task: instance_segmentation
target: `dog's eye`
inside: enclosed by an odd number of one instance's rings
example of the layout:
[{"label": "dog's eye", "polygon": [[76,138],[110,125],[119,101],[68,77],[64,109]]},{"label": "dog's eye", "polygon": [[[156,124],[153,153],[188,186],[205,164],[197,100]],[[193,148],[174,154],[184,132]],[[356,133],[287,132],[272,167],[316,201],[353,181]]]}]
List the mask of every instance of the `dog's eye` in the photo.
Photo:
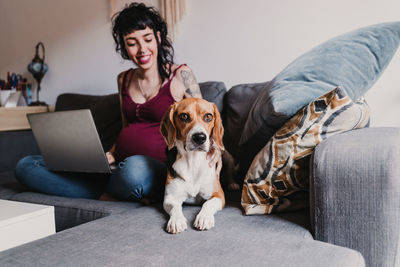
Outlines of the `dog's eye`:
[{"label": "dog's eye", "polygon": [[181,113],[179,116],[179,119],[184,122],[186,122],[186,123],[191,121],[191,119],[189,115],[190,114],[185,113]]},{"label": "dog's eye", "polygon": [[213,118],[213,115],[209,113],[208,113],[206,114],[205,114],[203,119],[204,119],[205,122],[211,122]]}]

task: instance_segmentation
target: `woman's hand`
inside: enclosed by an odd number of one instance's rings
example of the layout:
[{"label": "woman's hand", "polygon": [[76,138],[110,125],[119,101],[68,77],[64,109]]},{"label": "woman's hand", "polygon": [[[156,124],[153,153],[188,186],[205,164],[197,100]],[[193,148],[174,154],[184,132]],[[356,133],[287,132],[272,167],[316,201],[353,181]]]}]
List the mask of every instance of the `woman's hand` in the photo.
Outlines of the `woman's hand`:
[{"label": "woman's hand", "polygon": [[212,167],[215,165],[216,165],[216,173],[219,174],[222,168],[222,154],[221,150],[213,146],[212,147],[208,153],[207,154],[207,158],[209,161],[209,166]]},{"label": "woman's hand", "polygon": [[107,153],[106,151],[106,155],[109,165],[115,164],[114,163],[116,162],[115,159],[114,155],[109,151]]}]

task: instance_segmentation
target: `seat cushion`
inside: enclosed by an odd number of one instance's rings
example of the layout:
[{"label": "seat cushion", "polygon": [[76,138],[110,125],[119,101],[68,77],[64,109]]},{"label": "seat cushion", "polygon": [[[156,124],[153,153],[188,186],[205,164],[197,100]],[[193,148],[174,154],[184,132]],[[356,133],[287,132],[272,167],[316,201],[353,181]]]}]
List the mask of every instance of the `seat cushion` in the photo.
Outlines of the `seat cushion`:
[{"label": "seat cushion", "polygon": [[149,206],[114,215],[58,233],[45,239],[40,240],[0,253],[0,266],[19,266],[34,265],[41,266],[58,265],[67,263],[72,266],[116,266],[186,266],[254,266],[258,265],[271,266],[363,266],[363,260],[360,254],[352,250],[312,240],[310,233],[305,228],[285,218],[274,216],[259,216],[245,217],[239,208],[230,206],[216,214],[216,228],[203,232],[195,230],[191,226],[200,207],[185,206],[183,211],[188,220],[188,230],[178,235],[167,234],[164,229],[168,218],[159,206]]},{"label": "seat cushion", "polygon": [[7,172],[0,172],[0,199],[9,199],[15,195],[23,192],[27,189],[15,179],[14,172],[10,171]]}]

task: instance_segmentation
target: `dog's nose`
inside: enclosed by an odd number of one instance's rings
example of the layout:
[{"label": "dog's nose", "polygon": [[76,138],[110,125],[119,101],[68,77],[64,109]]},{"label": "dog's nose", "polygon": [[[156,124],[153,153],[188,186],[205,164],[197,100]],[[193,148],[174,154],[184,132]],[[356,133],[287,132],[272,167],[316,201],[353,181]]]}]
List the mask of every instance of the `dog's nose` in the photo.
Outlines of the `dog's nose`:
[{"label": "dog's nose", "polygon": [[207,138],[207,136],[203,133],[196,133],[192,135],[192,139],[195,144],[200,145],[204,144],[206,142]]}]

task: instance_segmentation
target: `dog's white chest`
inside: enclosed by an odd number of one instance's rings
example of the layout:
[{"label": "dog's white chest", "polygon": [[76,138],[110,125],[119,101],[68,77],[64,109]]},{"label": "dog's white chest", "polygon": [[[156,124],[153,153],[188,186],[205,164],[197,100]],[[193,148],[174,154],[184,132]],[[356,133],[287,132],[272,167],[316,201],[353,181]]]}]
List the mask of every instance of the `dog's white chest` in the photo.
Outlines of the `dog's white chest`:
[{"label": "dog's white chest", "polygon": [[175,170],[183,179],[179,184],[186,193],[188,198],[195,198],[200,195],[203,199],[208,199],[212,195],[215,176],[215,168],[209,166],[209,161],[204,157],[206,157],[205,153],[198,152],[194,152],[186,157],[181,158],[172,165]]}]

